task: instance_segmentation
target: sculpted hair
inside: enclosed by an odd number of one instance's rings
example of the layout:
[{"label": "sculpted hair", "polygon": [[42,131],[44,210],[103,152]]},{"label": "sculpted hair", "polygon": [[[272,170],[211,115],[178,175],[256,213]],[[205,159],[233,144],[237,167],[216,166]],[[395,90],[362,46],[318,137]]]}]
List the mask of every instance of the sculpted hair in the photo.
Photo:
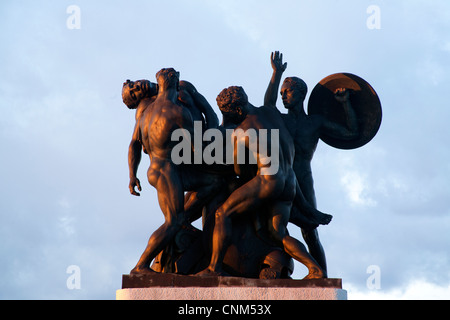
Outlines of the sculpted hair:
[{"label": "sculpted hair", "polygon": [[177,91],[179,88],[179,81],[180,73],[175,70],[176,69],[170,68],[164,68],[162,69],[156,73],[156,77],[158,84],[160,84],[158,79],[161,77],[167,82],[169,83],[173,81],[173,76],[171,76],[171,73],[175,73],[177,78],[176,81]]},{"label": "sculpted hair", "polygon": [[131,97],[129,93],[129,83],[132,81],[128,80],[123,84],[122,93],[122,98],[125,105],[130,109],[136,109],[139,103],[138,101],[134,101]]},{"label": "sculpted hair", "polygon": [[308,91],[308,89],[307,84],[301,79],[297,77],[289,77],[284,80],[285,85],[286,84],[288,84],[292,86],[298,90],[305,98]]},{"label": "sculpted hair", "polygon": [[[147,80],[143,79],[144,80],[132,81],[128,80],[123,84],[122,93],[122,99],[125,105],[130,109],[136,109],[141,101],[143,97],[151,97],[157,95],[158,91],[158,85]],[[143,94],[144,95],[141,99],[137,100],[138,99],[133,99],[130,93],[130,88],[136,87],[137,84],[139,84]]]},{"label": "sculpted hair", "polygon": [[246,106],[248,102],[248,98],[243,88],[239,86],[232,86],[223,90],[222,90],[220,94],[216,97],[217,104],[222,112],[236,112],[236,107],[241,106]]}]

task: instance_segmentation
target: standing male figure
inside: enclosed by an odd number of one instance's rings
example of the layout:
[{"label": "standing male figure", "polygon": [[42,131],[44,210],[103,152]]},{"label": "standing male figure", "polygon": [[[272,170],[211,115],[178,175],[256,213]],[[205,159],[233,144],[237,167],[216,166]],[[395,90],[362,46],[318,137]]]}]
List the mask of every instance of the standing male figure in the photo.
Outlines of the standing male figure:
[{"label": "standing male figure", "polygon": [[[209,266],[199,275],[223,275],[223,260],[232,235],[232,219],[243,214],[249,214],[253,209],[268,220],[269,232],[274,241],[287,253],[307,267],[309,274],[304,278],[320,278],[324,276],[320,267],[309,254],[303,244],[289,235],[286,228],[290,217],[291,208],[295,197],[302,197],[301,201],[297,202],[303,204],[301,210],[316,218],[318,223],[327,224],[331,220],[331,216],[321,213],[308,204],[301,193],[296,193],[296,178],[292,166],[294,158],[294,148],[292,139],[282,119],[278,110],[264,106],[257,108],[250,104],[244,90],[240,87],[229,87],[221,92],[217,99],[218,105],[225,118],[236,125],[235,132],[240,129],[244,131],[251,130],[279,130],[279,141],[271,141],[271,134],[267,135],[266,150],[273,150],[271,144],[277,143],[279,146],[275,154],[271,154],[271,159],[277,158],[278,164],[278,170],[265,175],[266,170],[274,164],[267,162],[267,154],[261,153],[259,148],[250,145],[249,139],[244,135],[238,136],[234,142],[235,146],[235,173],[240,176],[249,176],[240,171],[248,164],[238,163],[236,152],[240,149],[239,145],[244,145],[257,161],[256,166],[256,174],[250,175],[244,184],[232,192],[225,202],[217,210],[215,216],[215,225],[213,235],[213,251]],[[262,138],[257,134],[258,141]]]},{"label": "standing male figure", "polygon": [[[221,179],[214,175],[196,172],[195,168],[190,167],[186,171],[187,165],[175,165],[171,158],[171,151],[178,142],[172,140],[172,133],[178,129],[184,129],[191,134],[190,141],[194,131],[194,125],[191,112],[178,101],[179,73],[172,69],[163,69],[156,74],[157,82],[157,89],[148,82],[130,83],[125,83],[122,92],[124,101],[137,108],[136,115],[136,124],[129,149],[130,191],[133,195],[140,195],[135,190],[136,186],[141,191],[140,183],[136,176],[141,157],[141,149],[148,153],[151,163],[147,175],[149,183],[157,190],[159,204],[165,218],[165,223],[153,233],[144,252],[131,273],[152,273],[150,266],[151,261],[167,246],[181,228],[192,219],[192,213],[197,211],[220,187]],[[195,191],[195,195],[191,196],[185,205],[184,191]],[[158,91],[156,97],[151,95],[148,91]]]},{"label": "standing male figure", "polygon": [[[299,185],[307,201],[315,208],[317,208],[311,165],[311,162],[319,140],[322,130],[327,130],[328,134],[334,134],[338,137],[351,140],[358,136],[358,124],[356,115],[351,105],[349,97],[349,91],[345,89],[338,89],[335,93],[336,100],[340,102],[346,115],[347,122],[347,126],[343,126],[329,121],[321,115],[307,115],[304,109],[304,102],[307,92],[307,85],[302,79],[295,77],[289,77],[284,80],[280,93],[282,97],[283,103],[288,112],[287,114],[282,114],[285,123],[294,141],[295,149],[295,154],[293,166]],[[278,90],[283,72],[286,70],[287,64],[282,62],[283,55],[277,52],[271,54],[271,62],[273,70],[273,74],[265,95],[264,101],[264,105],[268,107],[275,108],[278,94]],[[320,265],[326,274],[327,269],[325,253],[319,239],[317,228],[311,227],[299,220],[291,219],[292,222],[302,228],[302,234],[311,254]],[[294,214],[291,216],[298,216]]]}]

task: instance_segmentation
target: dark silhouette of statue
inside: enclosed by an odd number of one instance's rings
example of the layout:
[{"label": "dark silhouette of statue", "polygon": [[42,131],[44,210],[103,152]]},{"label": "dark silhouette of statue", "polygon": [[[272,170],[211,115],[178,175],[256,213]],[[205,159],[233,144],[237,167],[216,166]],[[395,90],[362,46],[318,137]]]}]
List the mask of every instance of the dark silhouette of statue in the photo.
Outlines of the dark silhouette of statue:
[{"label": "dark silhouette of statue", "polygon": [[[140,182],[136,176],[137,171],[141,158],[141,148],[149,154],[151,163],[147,175],[148,181],[157,191],[159,205],[165,217],[165,223],[154,232],[150,238],[147,246],[139,261],[131,273],[151,273],[150,263],[174,238],[184,225],[195,219],[192,217],[221,186],[221,181],[216,175],[198,174],[194,167],[190,168],[175,165],[171,159],[171,151],[176,142],[171,140],[171,134],[177,129],[182,128],[192,133],[194,126],[192,114],[179,100],[179,73],[171,68],[159,71],[156,75],[158,87],[156,96],[151,96],[155,87],[146,81],[130,82],[125,83],[123,89],[124,102],[135,101],[135,103],[130,103],[129,107],[137,107],[136,116],[136,124],[129,150],[130,192],[134,195],[139,195],[135,190],[136,186],[141,191]],[[185,191],[195,191],[196,195],[192,196],[185,206]]]},{"label": "dark silhouette of statue", "polygon": [[[279,51],[271,54],[273,74],[265,94],[263,107],[256,107],[250,104],[243,88],[234,86],[224,89],[216,99],[223,118],[221,126],[211,106],[190,82],[179,80],[179,73],[172,68],[161,69],[156,75],[156,84],[147,80],[127,81],[123,84],[122,97],[127,107],[136,110],[136,122],[128,153],[129,172],[130,176],[129,188],[131,195],[140,196],[141,184],[136,176],[142,153],[148,154],[150,161],[147,177],[150,184],[156,189],[159,206],[166,220],[150,237],[147,246],[130,274],[152,274],[159,272],[203,276],[231,276],[268,279],[289,278],[293,271],[293,258],[308,267],[307,279],[327,278],[327,267],[325,255],[317,230],[318,225],[328,225],[333,217],[317,210],[311,166],[311,162],[319,140],[339,149],[355,149],[367,143],[376,135],[381,123],[381,105],[375,90],[361,78],[347,73],[335,74],[325,78],[314,88],[309,99],[308,113],[303,109],[308,85],[298,77],[289,77],[284,80],[280,91],[287,114],[280,112],[276,106],[282,76],[287,67]],[[216,148],[213,153],[227,154],[225,158],[212,164],[208,161],[175,161],[173,155],[181,150],[184,159],[193,159],[207,150],[211,152],[213,143]],[[287,233],[288,222],[300,227],[307,246]],[[197,145],[198,123],[201,127],[200,134],[210,137]],[[200,218],[202,222],[201,231],[190,224]],[[179,137],[187,148],[179,148],[181,142]]]},{"label": "dark silhouette of statue", "polygon": [[[331,121],[321,115],[307,115],[304,109],[304,102],[307,92],[307,85],[303,80],[297,77],[290,77],[285,79],[280,92],[284,106],[288,110],[288,114],[282,114],[283,119],[293,139],[295,154],[293,168],[300,187],[306,199],[312,206],[317,207],[314,185],[311,166],[311,162],[319,140],[321,132],[325,130],[332,133],[336,136],[351,140],[358,136],[358,124],[356,115],[351,105],[349,97],[350,91],[344,88],[338,88],[335,92],[335,99],[342,104],[342,108],[347,123],[344,125]],[[282,60],[283,55],[277,52],[271,54],[271,62],[274,71],[265,96],[264,105],[269,107],[276,108],[276,104],[281,77],[287,66]],[[325,254],[319,239],[317,228],[309,226],[301,221],[295,224],[301,227],[303,237],[308,246],[310,252],[322,268],[325,273],[327,269]]]},{"label": "dark silhouette of statue", "polygon": [[[240,129],[246,131],[250,129],[263,130],[279,130],[280,139],[276,141],[267,140],[268,145],[278,143],[277,154],[279,163],[278,170],[270,174],[264,174],[264,170],[269,165],[259,152],[256,157],[258,158],[255,175],[242,172],[239,164],[235,162],[235,173],[240,176],[245,175],[249,176],[247,181],[232,193],[228,198],[217,210],[215,216],[215,226],[213,236],[213,248],[210,266],[198,275],[224,275],[222,264],[232,233],[232,219],[248,213],[250,209],[259,210],[265,217],[271,238],[287,253],[307,267],[309,272],[306,278],[322,278],[324,275],[320,267],[308,253],[302,243],[289,235],[286,228],[289,221],[292,204],[300,204],[304,207],[300,209],[321,224],[328,224],[332,217],[319,212],[302,200],[294,202],[295,197],[303,197],[301,191],[297,193],[295,173],[292,168],[294,157],[294,143],[282,119],[278,110],[264,106],[257,108],[250,104],[242,87],[229,87],[221,92],[217,100],[224,117],[236,125],[235,130]],[[237,144],[242,144],[251,152],[258,152],[250,146],[249,140],[244,136],[240,142],[237,138],[235,150],[239,150]]]},{"label": "dark silhouette of statue", "polygon": [[[178,81],[178,73],[172,69],[163,69],[157,74],[158,84],[145,80],[133,81],[127,80],[123,86],[122,95],[124,103],[131,109],[136,109],[136,124],[129,150],[130,193],[139,197],[136,187],[141,192],[140,182],[136,175],[142,151],[150,156],[151,164],[148,174],[150,184],[156,188],[161,209],[166,219],[165,223],[152,234],[145,250],[131,274],[151,274],[155,271],[191,274],[204,269],[209,261],[214,223],[214,215],[217,208],[239,184],[231,166],[231,172],[225,165],[219,170],[215,167],[209,169],[204,166],[175,165],[169,155],[175,141],[171,141],[171,133],[180,128],[186,129],[192,134],[193,120],[202,122],[208,128],[214,128],[218,125],[217,117],[202,95],[198,93],[193,85],[186,81]],[[282,250],[264,239],[264,235],[258,235],[254,227],[255,221],[251,217],[236,224],[232,243],[225,259],[227,271],[235,276],[256,277],[288,277],[293,271],[292,261]],[[203,232],[189,224],[203,215]]]}]

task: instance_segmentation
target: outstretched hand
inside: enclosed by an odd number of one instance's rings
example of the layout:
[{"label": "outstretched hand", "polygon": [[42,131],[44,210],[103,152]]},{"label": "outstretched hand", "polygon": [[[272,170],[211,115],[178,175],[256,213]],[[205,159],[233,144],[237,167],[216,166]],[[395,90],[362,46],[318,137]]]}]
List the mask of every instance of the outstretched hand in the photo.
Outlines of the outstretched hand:
[{"label": "outstretched hand", "polygon": [[344,88],[337,88],[335,92],[335,99],[339,102],[344,103],[348,101],[349,99],[350,94],[351,90]]},{"label": "outstretched hand", "polygon": [[135,187],[137,187],[139,191],[142,191],[139,179],[135,177],[130,179],[129,187],[130,191],[131,194],[136,196],[140,196],[140,194],[139,193],[135,191]]},{"label": "outstretched hand", "polygon": [[275,72],[281,72],[281,73],[285,71],[287,67],[287,63],[284,63],[283,65],[283,56],[282,52],[280,55],[279,51],[276,51],[271,53],[271,61],[272,67]]}]

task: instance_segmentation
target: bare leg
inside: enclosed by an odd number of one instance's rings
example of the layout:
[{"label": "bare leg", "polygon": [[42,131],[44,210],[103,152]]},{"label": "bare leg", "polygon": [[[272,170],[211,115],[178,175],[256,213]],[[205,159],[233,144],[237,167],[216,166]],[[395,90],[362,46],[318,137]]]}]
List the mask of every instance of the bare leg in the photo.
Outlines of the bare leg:
[{"label": "bare leg", "polygon": [[192,190],[185,195],[184,209],[190,224],[202,216],[202,211],[204,206],[219,193],[224,186],[224,181],[223,177],[209,173],[207,173],[197,170],[186,170],[182,170],[181,175],[185,191],[186,190]]},{"label": "bare leg", "polygon": [[169,162],[165,162],[157,171],[150,169],[148,174],[150,183],[157,189],[159,205],[165,217],[165,221],[163,225],[156,230],[151,236],[146,247],[137,264],[131,273],[152,273],[150,266],[151,261],[167,246],[186,221],[186,216],[183,210],[184,206],[184,196],[183,187],[177,171]]},{"label": "bare leg", "polygon": [[297,211],[305,216],[312,223],[326,225],[330,223],[332,219],[331,215],[323,213],[319,211],[311,204],[307,201],[296,179],[296,192],[294,201],[293,205],[297,207]]},{"label": "bare leg", "polygon": [[[325,252],[320,241],[318,231],[315,227],[314,229],[302,228],[302,234],[307,246],[309,251],[312,256],[318,263],[321,267],[324,273],[324,276],[327,277],[327,266]],[[306,171],[303,175],[301,179],[298,179],[298,183],[303,194],[307,202],[317,209],[317,203],[314,188],[314,183],[311,171]]]},{"label": "bare leg", "polygon": [[323,278],[324,276],[320,266],[308,252],[302,243],[289,235],[286,228],[289,218],[291,206],[291,202],[287,201],[279,201],[271,207],[272,214],[270,227],[269,229],[274,239],[291,257],[305,265],[308,269],[309,273],[304,279],[308,279]]},{"label": "bare leg", "polygon": [[188,219],[190,223],[195,221],[202,216],[202,210],[205,205],[219,192],[223,186],[223,179],[218,179],[212,178],[208,179],[204,182],[200,180],[199,182],[205,183],[199,187],[192,187],[188,188],[196,191],[190,192],[186,195],[185,200],[184,208]]},{"label": "bare leg", "polygon": [[233,192],[220,208],[216,211],[215,220],[215,226],[213,234],[212,256],[209,267],[205,270],[199,273],[199,275],[205,275],[212,274],[219,275],[223,274],[222,265],[225,254],[228,247],[232,232],[232,218],[237,215],[242,214],[261,203],[261,199],[266,199],[270,196],[277,196],[278,181],[271,176],[257,176]]},{"label": "bare leg", "polygon": [[130,273],[133,274],[154,273],[154,271],[150,269],[150,264],[153,259],[163,250],[164,250],[176,234],[181,228],[182,224],[176,224],[166,221],[163,225],[158,228],[152,235],[149,240],[146,248],[140,258],[137,264]]},{"label": "bare leg", "polygon": [[302,234],[311,255],[317,262],[321,267],[324,273],[324,277],[327,277],[327,266],[325,252],[321,243],[319,239],[319,235],[317,229],[309,230],[302,230]]}]

